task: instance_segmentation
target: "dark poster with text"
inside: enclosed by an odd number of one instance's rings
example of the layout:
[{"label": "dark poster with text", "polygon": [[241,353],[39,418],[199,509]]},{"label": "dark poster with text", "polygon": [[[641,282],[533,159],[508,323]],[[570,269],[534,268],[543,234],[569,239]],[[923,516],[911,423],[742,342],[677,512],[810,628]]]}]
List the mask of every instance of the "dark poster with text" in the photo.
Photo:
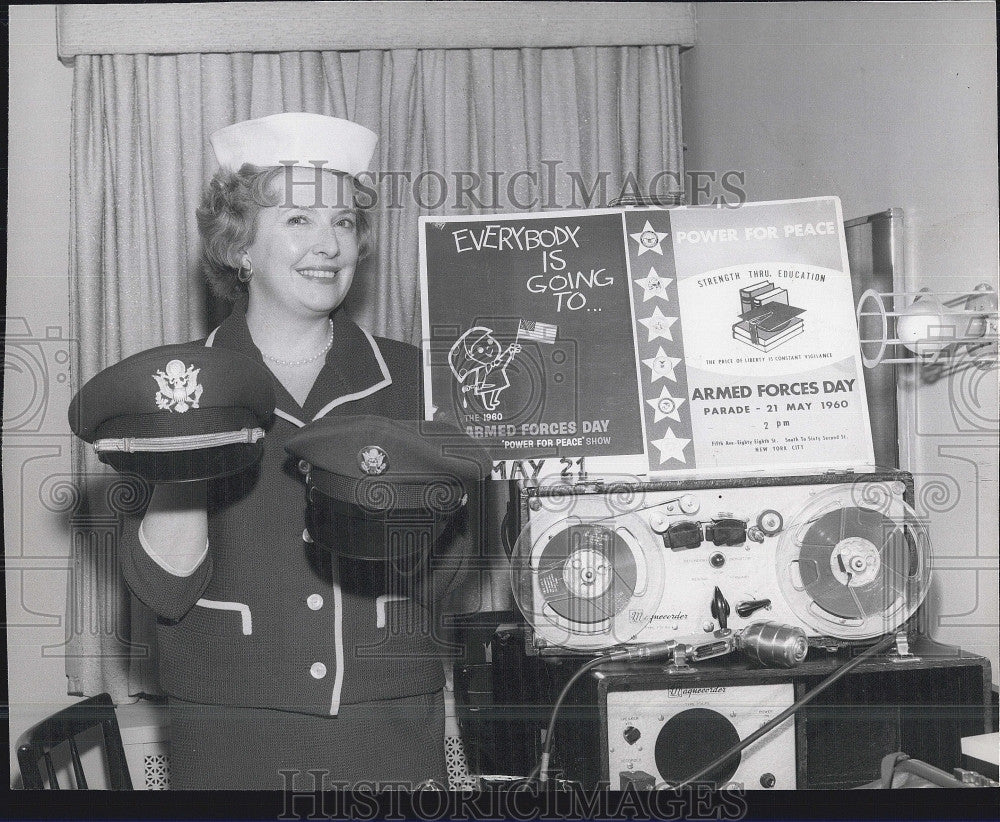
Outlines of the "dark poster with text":
[{"label": "dark poster with text", "polygon": [[595,210],[528,215],[469,217],[458,219],[421,218],[421,249],[426,417],[450,421],[484,443],[496,461],[532,460],[534,475],[578,475],[588,469],[620,472],[644,467],[644,445],[633,332],[633,319],[621,211]]}]

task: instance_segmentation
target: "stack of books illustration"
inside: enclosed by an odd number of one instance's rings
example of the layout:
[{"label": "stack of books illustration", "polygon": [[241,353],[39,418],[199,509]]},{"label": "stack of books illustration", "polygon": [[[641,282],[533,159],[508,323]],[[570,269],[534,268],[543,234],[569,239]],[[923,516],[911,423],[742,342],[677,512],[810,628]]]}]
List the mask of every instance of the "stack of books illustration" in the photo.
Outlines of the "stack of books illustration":
[{"label": "stack of books illustration", "polygon": [[804,331],[802,315],[806,310],[790,305],[787,291],[766,280],[754,283],[739,290],[741,307],[740,320],[732,325],[734,338],[765,352],[773,350]]}]

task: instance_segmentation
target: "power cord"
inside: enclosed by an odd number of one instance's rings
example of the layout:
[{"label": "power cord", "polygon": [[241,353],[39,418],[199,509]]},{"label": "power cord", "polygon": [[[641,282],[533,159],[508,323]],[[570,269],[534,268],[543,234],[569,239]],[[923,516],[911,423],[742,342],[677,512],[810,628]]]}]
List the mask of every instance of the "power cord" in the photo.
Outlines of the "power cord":
[{"label": "power cord", "polygon": [[528,778],[531,780],[537,772],[538,782],[544,785],[547,781],[549,765],[554,736],[554,730],[558,713],[568,693],[584,674],[596,667],[611,662],[648,660],[671,654],[676,648],[676,642],[668,641],[645,645],[605,654],[589,661],[578,669],[563,687],[552,709],[539,764]]},{"label": "power cord", "polygon": [[503,516],[500,525],[500,533],[501,543],[506,555],[507,559],[510,560],[513,552],[513,545],[511,540],[510,527],[510,514],[508,509]]}]

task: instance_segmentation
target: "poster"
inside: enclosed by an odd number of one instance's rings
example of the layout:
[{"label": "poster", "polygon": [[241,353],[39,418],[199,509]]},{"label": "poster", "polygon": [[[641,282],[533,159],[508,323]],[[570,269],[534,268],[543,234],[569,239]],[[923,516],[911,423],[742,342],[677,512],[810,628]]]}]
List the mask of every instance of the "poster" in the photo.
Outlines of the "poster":
[{"label": "poster", "polygon": [[639,472],[645,468],[642,414],[638,406],[639,382],[634,351],[631,293],[620,209],[447,219],[422,218],[420,236],[426,417],[447,420],[486,444],[506,477],[505,467],[528,476],[579,476],[589,470]]},{"label": "poster", "polygon": [[803,468],[852,467],[875,462],[839,198],[823,197],[799,200],[748,203],[738,208],[692,207],[632,210],[625,212],[639,357],[643,365],[642,400],[650,473],[696,470],[707,473]]},{"label": "poster", "polygon": [[745,204],[738,208],[611,209],[443,219],[421,218],[421,258],[426,416],[453,422],[489,449],[502,476],[617,474],[648,476],[736,473],[860,466],[874,460],[839,199],[823,198]]}]

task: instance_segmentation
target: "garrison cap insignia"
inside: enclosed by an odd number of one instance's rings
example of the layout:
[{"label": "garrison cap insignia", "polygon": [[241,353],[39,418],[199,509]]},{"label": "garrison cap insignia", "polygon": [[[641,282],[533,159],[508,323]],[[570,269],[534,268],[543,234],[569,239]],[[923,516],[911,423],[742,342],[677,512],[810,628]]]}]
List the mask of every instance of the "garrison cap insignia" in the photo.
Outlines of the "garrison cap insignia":
[{"label": "garrison cap insignia", "polygon": [[358,454],[359,466],[364,473],[370,475],[379,475],[384,473],[388,468],[388,458],[386,452],[380,447],[376,445],[363,447]]},{"label": "garrison cap insignia", "polygon": [[201,369],[193,366],[186,366],[180,359],[171,359],[163,370],[158,370],[153,376],[159,387],[159,392],[154,396],[158,409],[179,413],[183,413],[192,408],[199,409],[199,402],[204,387],[198,383],[198,375]]}]

